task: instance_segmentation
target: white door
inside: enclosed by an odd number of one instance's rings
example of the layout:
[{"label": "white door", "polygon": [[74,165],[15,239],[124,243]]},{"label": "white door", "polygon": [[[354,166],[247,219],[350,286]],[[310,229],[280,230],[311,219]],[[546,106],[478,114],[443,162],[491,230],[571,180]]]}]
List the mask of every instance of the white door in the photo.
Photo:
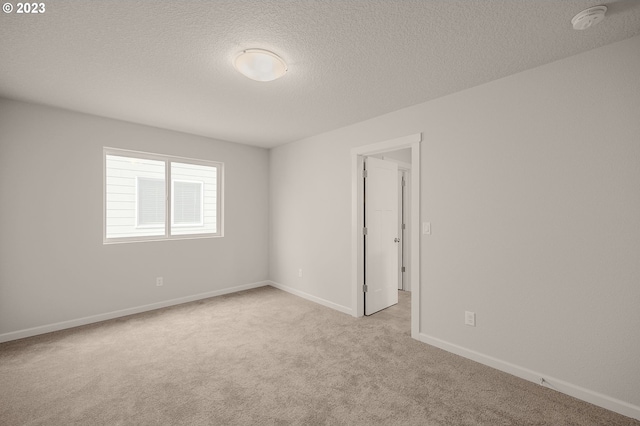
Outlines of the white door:
[{"label": "white door", "polygon": [[398,251],[399,247],[398,222],[398,169],[396,163],[370,157],[365,160],[366,174],[364,195],[365,201],[365,216],[364,221],[367,232],[365,236],[365,315],[369,315],[398,303]]}]

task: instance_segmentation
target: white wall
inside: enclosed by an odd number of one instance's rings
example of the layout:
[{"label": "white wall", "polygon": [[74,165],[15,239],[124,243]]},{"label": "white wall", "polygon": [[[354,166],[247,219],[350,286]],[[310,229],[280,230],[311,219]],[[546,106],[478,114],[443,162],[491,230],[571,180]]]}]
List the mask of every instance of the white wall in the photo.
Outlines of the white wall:
[{"label": "white wall", "polygon": [[[271,150],[271,202],[270,279],[297,291],[346,307],[352,306],[350,272],[351,193],[349,152],[352,147],[423,132],[421,218],[432,223],[432,235],[421,238],[421,337],[497,360],[504,366],[511,364],[522,372],[528,371],[568,383],[577,396],[581,387],[599,403],[610,399],[640,416],[640,308],[640,47],[639,36],[481,86]],[[477,312],[477,328],[463,326],[464,310]],[[296,273],[301,266],[305,272],[302,279]]]},{"label": "white wall", "polygon": [[[268,156],[267,150],[40,106],[0,99],[0,336],[35,327],[211,292],[263,281],[268,278]],[[225,234],[223,238],[182,240],[103,245],[103,146],[225,162]],[[164,286],[156,287],[155,276],[164,276]]]}]

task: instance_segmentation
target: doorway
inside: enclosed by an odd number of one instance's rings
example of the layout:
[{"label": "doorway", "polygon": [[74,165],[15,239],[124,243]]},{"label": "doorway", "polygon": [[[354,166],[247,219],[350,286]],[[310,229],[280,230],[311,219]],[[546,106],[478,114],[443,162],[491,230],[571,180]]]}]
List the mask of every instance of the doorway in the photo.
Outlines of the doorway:
[{"label": "doorway", "polygon": [[420,257],[418,232],[419,228],[420,160],[420,151],[421,133],[351,149],[352,163],[352,294],[353,316],[360,317],[364,315],[365,297],[365,245],[363,236],[365,231],[364,226],[364,186],[363,173],[365,156],[372,156],[408,148],[410,152],[410,168],[406,171],[412,186],[405,192],[410,201],[407,214],[405,231],[407,246],[407,265],[405,278],[407,285],[411,290],[411,333],[414,338],[419,332],[419,320],[420,316],[419,307],[419,261]]}]

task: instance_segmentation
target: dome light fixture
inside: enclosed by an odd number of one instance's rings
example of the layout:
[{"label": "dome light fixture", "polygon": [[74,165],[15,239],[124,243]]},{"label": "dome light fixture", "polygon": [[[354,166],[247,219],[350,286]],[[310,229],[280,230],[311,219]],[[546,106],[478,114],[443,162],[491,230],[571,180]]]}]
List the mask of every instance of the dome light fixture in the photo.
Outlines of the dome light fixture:
[{"label": "dome light fixture", "polygon": [[583,30],[587,29],[603,20],[605,18],[605,14],[607,10],[607,6],[595,6],[582,11],[576,15],[571,21],[572,25],[575,30]]},{"label": "dome light fixture", "polygon": [[287,72],[287,66],[283,59],[282,59],[274,53],[263,49],[248,49],[243,51],[235,58],[234,65],[238,71],[247,77],[253,80],[263,82],[271,81],[281,77]]}]

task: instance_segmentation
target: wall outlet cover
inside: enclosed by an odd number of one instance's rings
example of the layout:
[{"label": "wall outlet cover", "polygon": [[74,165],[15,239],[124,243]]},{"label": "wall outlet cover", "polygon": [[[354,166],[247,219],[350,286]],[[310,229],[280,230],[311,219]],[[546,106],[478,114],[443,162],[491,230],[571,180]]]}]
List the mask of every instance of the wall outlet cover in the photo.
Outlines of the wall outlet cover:
[{"label": "wall outlet cover", "polygon": [[465,325],[471,326],[475,327],[476,323],[476,321],[475,312],[465,311]]}]

